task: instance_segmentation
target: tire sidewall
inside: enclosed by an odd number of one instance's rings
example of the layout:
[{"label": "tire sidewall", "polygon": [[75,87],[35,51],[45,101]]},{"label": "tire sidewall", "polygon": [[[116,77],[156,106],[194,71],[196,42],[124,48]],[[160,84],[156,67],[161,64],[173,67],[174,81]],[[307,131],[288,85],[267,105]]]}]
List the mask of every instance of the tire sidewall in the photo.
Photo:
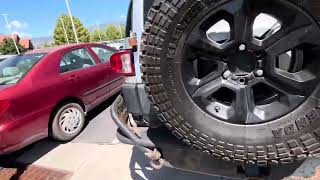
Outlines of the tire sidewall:
[{"label": "tire sidewall", "polygon": [[[78,136],[83,129],[84,128],[85,120],[85,114],[83,109],[79,104],[75,103],[68,103],[61,106],[57,110],[52,123],[52,137],[57,140],[62,141],[69,141],[73,139]],[[64,133],[59,124],[60,117],[65,110],[69,108],[75,108],[79,110],[80,111],[83,118],[81,122],[82,122],[79,129],[77,131],[72,134],[68,134]]]},{"label": "tire sidewall", "polygon": [[[196,4],[201,1],[187,1],[177,12],[177,13],[166,26],[171,28],[163,28],[160,32],[164,32],[164,35],[158,34],[163,40],[161,47],[168,47],[159,50],[160,65],[161,84],[165,93],[161,94],[162,100],[154,100],[160,97],[159,94],[154,94],[149,91],[154,102],[159,110],[165,101],[166,106],[171,105],[171,109],[160,110],[159,116],[174,133],[178,133],[179,138],[187,139],[185,141],[195,143],[194,140],[198,141],[202,139],[204,143],[199,143],[198,147],[209,142],[220,142],[224,144],[258,147],[272,147],[287,148],[289,149],[300,146],[307,151],[309,144],[303,142],[311,138],[319,141],[320,129],[320,86],[317,87],[312,96],[296,109],[288,114],[271,122],[255,125],[237,125],[224,122],[209,115],[201,110],[192,100],[185,89],[181,75],[181,55],[188,29],[199,20],[200,15],[206,11]],[[221,0],[211,7],[214,8],[228,1]],[[148,55],[157,53],[146,50],[146,54]],[[288,143],[295,142],[292,146]],[[155,75],[151,73],[148,75]]]}]

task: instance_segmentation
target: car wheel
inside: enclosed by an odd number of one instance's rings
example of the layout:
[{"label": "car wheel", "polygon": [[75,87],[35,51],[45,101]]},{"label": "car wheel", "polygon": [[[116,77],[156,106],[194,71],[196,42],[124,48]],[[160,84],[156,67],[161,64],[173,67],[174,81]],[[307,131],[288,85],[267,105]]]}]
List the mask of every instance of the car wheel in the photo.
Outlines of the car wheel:
[{"label": "car wheel", "polygon": [[265,165],[291,162],[304,159],[311,155],[320,154],[320,88],[319,84],[320,72],[320,31],[316,13],[320,11],[320,6],[313,6],[313,1],[261,0],[205,0],[201,1],[173,0],[156,0],[149,12],[143,36],[141,63],[141,68],[147,92],[152,103],[158,111],[160,120],[171,130],[176,137],[185,143],[201,151],[225,160],[245,164],[252,164]]},{"label": "car wheel", "polygon": [[85,116],[83,108],[78,104],[76,103],[69,103],[62,105],[56,112],[54,118],[52,122],[52,130],[51,135],[53,139],[60,141],[69,141],[75,138],[82,130],[84,126],[85,122]]}]

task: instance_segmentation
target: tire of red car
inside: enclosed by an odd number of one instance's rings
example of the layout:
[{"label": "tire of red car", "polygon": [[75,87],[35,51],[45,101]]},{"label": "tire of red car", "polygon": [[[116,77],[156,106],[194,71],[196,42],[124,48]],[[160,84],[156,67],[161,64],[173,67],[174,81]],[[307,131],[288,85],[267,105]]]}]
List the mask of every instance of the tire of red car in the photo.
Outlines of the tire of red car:
[{"label": "tire of red car", "polygon": [[[311,155],[316,155],[320,153],[320,88],[318,80],[307,98],[289,112],[266,122],[250,124],[237,124],[226,122],[200,108],[189,95],[183,80],[182,66],[183,62],[183,49],[186,45],[186,41],[195,26],[205,16],[228,3],[237,1],[213,0],[156,0],[149,12],[145,26],[145,31],[142,37],[141,52],[141,70],[143,74],[142,78],[145,84],[145,88],[151,102],[157,110],[159,119],[167,126],[178,139],[200,151],[225,160],[242,164],[257,164],[263,166],[273,164],[289,163],[306,158]],[[316,5],[316,1],[298,1],[272,0],[272,2],[282,4],[290,9],[297,9],[313,26],[318,26],[314,19],[320,15],[320,6]],[[268,4],[268,0],[249,0],[253,4],[260,1]],[[284,13],[288,12],[278,11]]]},{"label": "tire of red car", "polygon": [[85,114],[83,109],[79,104],[75,103],[68,103],[61,105],[57,110],[52,121],[51,128],[51,130],[50,137],[58,141],[65,141],[63,142],[69,141],[73,139],[79,135],[83,129],[85,124]]}]

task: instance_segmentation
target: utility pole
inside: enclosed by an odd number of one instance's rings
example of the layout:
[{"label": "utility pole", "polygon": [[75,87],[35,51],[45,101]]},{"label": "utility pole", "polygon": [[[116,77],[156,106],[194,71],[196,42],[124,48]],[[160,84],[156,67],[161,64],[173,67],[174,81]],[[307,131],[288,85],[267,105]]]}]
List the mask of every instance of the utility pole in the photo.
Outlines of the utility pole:
[{"label": "utility pole", "polygon": [[60,21],[61,21],[64,32],[67,43],[70,44],[68,38],[66,29],[64,23],[63,19],[61,16]]},{"label": "utility pole", "polygon": [[9,29],[11,36],[12,39],[14,43],[15,49],[16,47],[17,54],[20,54],[19,48],[18,48],[16,40],[15,40],[12,32],[11,27],[9,24],[8,20],[7,19],[7,14],[2,14],[2,15],[4,18],[6,22],[7,26]]},{"label": "utility pole", "polygon": [[98,25],[98,23],[96,23],[96,26],[97,28],[100,41],[101,42],[102,42],[102,38],[100,33],[100,29]]},{"label": "utility pole", "polygon": [[80,43],[79,42],[77,34],[74,23],[73,19],[69,5],[69,4],[68,0],[65,0],[67,8],[68,8],[68,10],[71,22],[75,37],[76,41],[76,43]]}]

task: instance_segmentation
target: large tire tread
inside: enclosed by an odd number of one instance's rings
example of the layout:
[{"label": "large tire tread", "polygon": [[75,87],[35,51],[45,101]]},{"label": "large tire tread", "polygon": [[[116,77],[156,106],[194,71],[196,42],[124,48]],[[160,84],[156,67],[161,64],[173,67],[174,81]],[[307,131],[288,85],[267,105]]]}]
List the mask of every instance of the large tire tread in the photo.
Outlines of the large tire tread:
[{"label": "large tire tread", "polygon": [[146,85],[145,89],[149,95],[149,99],[159,113],[158,117],[172,132],[176,137],[188,145],[193,147],[214,157],[221,158],[225,160],[242,164],[257,164],[263,166],[271,164],[279,164],[290,163],[296,160],[301,160],[306,159],[309,155],[320,153],[320,145],[319,141],[320,127],[314,132],[308,133],[298,138],[294,139],[285,140],[281,143],[264,145],[259,146],[257,145],[250,146],[241,144],[231,144],[219,140],[209,136],[196,129],[183,119],[175,109],[166,94],[164,85],[162,83],[162,77],[160,69],[160,60],[159,56],[162,50],[165,36],[176,13],[184,4],[186,0],[156,0],[149,12],[145,26],[145,31],[142,37],[142,41],[141,48],[142,54],[140,59],[143,76],[142,78]]}]

